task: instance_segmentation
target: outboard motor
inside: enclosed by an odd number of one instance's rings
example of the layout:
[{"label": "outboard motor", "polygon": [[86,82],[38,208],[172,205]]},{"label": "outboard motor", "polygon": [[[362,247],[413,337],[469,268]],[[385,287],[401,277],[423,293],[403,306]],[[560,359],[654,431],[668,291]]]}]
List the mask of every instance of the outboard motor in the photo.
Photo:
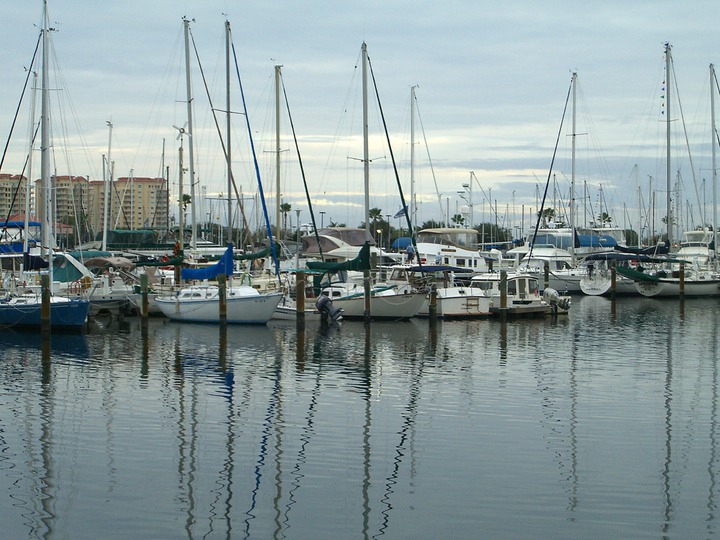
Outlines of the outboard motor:
[{"label": "outboard motor", "polygon": [[316,307],[319,311],[321,315],[321,322],[326,324],[329,322],[337,322],[342,319],[342,309],[334,307],[332,300],[328,295],[320,295],[316,302]]},{"label": "outboard motor", "polygon": [[569,310],[571,302],[571,298],[567,297],[560,296],[558,292],[554,289],[549,287],[544,289],[543,294],[543,298],[547,303],[555,308],[556,311],[558,307],[559,308],[565,311]]}]

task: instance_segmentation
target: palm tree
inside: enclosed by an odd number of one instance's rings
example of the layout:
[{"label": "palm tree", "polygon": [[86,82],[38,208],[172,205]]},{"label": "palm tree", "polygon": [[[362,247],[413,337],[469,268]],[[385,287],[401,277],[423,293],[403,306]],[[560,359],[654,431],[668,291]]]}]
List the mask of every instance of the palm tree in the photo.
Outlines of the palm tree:
[{"label": "palm tree", "polygon": [[456,215],[452,216],[451,220],[456,227],[459,227],[464,224],[465,219],[464,218],[461,214],[454,214]]},{"label": "palm tree", "polygon": [[[282,203],[280,206],[280,210],[283,215],[283,230],[286,231],[287,229],[287,215],[291,210],[291,204],[289,203]],[[277,234],[280,236],[280,233]]]},{"label": "palm tree", "polygon": [[[188,205],[192,203],[191,196],[188,194],[183,194],[182,198],[183,218],[183,222],[187,224],[187,209]],[[184,234],[183,230],[180,234]]]},{"label": "palm tree", "polygon": [[612,217],[606,212],[602,212],[598,217],[601,226],[605,226],[607,224],[609,225],[612,221]]},{"label": "palm tree", "polygon": [[555,216],[556,212],[554,208],[545,208],[540,215],[543,225],[543,227],[546,227],[548,223],[554,221]]}]

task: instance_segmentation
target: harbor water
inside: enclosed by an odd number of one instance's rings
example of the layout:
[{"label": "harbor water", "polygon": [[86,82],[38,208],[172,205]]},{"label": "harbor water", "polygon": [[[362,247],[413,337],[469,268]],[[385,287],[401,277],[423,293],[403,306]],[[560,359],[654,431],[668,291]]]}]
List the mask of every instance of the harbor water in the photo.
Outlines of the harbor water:
[{"label": "harbor water", "polygon": [[0,524],[2,538],[118,539],[235,538],[339,539],[388,537],[393,539],[540,538],[711,538],[720,536],[720,446],[718,384],[718,299],[675,301],[640,298],[577,297],[568,316],[501,323],[497,320],[377,322],[324,327],[310,321],[302,333],[292,323],[220,327],[131,318],[94,322],[84,335],[55,335],[43,342],[35,333],[0,331]]}]

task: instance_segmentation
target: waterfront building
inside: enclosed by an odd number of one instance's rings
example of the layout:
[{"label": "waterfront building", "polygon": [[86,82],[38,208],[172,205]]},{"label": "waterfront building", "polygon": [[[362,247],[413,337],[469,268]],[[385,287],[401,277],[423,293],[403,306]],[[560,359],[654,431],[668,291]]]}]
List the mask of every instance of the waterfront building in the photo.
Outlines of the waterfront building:
[{"label": "waterfront building", "polygon": [[[4,222],[10,215],[25,213],[27,193],[27,181],[26,176],[6,174],[4,173],[0,175],[0,222]],[[32,193],[30,196],[32,202]]]},{"label": "waterfront building", "polygon": [[[109,198],[108,229],[166,229],[168,225],[168,198],[167,183],[164,178],[133,177],[120,177],[113,181],[113,185]],[[91,217],[91,225],[96,234],[102,231],[105,206],[105,183],[101,181],[91,181],[90,186],[90,198],[89,213]]]}]

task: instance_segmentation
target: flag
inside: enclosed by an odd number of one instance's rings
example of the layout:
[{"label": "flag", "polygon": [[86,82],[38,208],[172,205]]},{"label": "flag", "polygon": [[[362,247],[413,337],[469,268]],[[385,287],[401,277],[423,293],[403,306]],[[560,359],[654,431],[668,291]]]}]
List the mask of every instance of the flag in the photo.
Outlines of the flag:
[{"label": "flag", "polygon": [[406,206],[402,208],[393,216],[395,218],[399,218],[407,214],[407,206]]}]

